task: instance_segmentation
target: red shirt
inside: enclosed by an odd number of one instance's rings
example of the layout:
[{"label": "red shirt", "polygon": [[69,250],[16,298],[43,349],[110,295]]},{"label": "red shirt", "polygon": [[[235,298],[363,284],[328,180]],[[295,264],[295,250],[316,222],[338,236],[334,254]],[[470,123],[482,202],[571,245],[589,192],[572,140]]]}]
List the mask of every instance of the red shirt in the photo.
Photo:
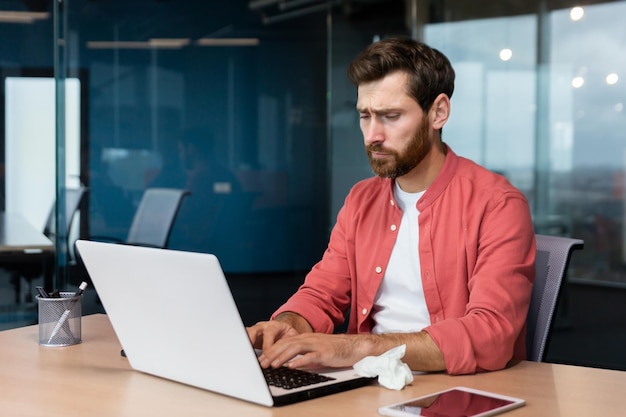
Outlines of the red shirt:
[{"label": "red shirt", "polygon": [[[449,148],[444,165],[438,176],[417,203],[419,213],[419,253],[423,287],[431,324],[423,330],[429,333],[442,352],[448,373],[463,374],[504,368],[511,358],[525,359],[525,323],[534,279],[535,237],[527,198],[504,178],[464,158],[459,157]],[[274,315],[291,310],[304,317],[316,332],[333,333],[334,326],[344,322],[344,314],[351,310],[348,333],[369,333],[374,325],[371,314],[375,297],[390,257],[402,215],[393,196],[393,180],[374,177],[358,182],[350,192],[339,214],[323,257],[311,270],[302,286]]]}]

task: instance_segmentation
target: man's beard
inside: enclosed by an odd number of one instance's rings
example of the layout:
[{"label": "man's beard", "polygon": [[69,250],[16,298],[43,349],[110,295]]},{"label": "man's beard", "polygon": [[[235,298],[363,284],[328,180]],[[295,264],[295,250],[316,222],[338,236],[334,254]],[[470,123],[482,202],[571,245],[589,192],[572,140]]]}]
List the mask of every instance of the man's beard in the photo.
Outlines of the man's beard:
[{"label": "man's beard", "polygon": [[[431,150],[432,146],[428,136],[429,132],[428,118],[424,117],[419,129],[407,144],[403,153],[393,151],[386,149],[380,144],[376,143],[366,146],[366,150],[373,172],[377,175],[381,177],[394,179],[407,174],[421,162]],[[373,152],[384,152],[387,154],[386,158],[379,159],[371,157]]]}]

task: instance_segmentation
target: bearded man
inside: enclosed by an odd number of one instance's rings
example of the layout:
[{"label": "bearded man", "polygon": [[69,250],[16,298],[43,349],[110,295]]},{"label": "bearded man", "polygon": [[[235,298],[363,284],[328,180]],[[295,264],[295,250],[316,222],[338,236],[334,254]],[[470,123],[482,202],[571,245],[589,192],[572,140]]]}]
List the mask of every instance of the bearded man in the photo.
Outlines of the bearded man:
[{"label": "bearded man", "polygon": [[[369,45],[350,65],[347,75],[357,87],[357,108],[366,151],[376,177],[361,181],[352,188],[339,213],[323,258],[311,269],[299,290],[267,320],[247,328],[252,343],[263,351],[259,358],[262,367],[350,367],[366,356],[377,356],[399,345],[406,345],[405,361],[413,371],[445,371],[451,374],[467,374],[504,368],[511,359],[525,359],[525,336],[526,318],[534,279],[535,237],[528,203],[524,195],[504,178],[456,154],[442,140],[442,129],[450,115],[450,101],[454,88],[454,71],[449,61],[442,53],[416,40],[392,38]],[[348,317],[348,334],[333,334],[335,328]]]}]

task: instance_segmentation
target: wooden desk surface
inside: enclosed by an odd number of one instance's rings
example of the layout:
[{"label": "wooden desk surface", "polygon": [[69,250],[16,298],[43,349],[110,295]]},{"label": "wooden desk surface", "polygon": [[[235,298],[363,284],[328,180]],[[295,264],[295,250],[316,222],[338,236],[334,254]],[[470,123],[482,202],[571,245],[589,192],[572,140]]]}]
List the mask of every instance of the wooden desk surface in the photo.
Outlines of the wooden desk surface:
[{"label": "wooden desk surface", "polygon": [[450,376],[443,374],[417,375],[412,385],[399,392],[386,389],[375,385],[283,407],[268,408],[219,395],[131,370],[126,359],[120,356],[120,346],[106,315],[83,316],[82,325],[83,343],[72,347],[53,348],[38,346],[38,326],[32,326],[0,332],[0,410],[10,416],[55,416],[72,417],[193,416],[376,416],[378,407],[453,386],[462,385],[527,399],[527,405],[504,415],[513,417],[530,416],[570,417],[583,416],[620,416],[626,408],[626,372],[530,362],[522,362],[506,370],[470,376]]}]

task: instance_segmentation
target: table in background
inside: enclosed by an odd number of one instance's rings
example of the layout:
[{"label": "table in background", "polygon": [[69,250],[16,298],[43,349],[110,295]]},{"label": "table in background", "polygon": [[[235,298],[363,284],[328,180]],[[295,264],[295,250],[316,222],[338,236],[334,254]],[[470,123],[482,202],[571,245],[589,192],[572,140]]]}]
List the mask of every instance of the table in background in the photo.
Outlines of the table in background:
[{"label": "table in background", "polygon": [[[52,280],[54,265],[54,254],[55,248],[53,243],[42,232],[38,230],[21,215],[13,212],[0,212],[0,267],[6,266],[9,270],[22,264],[34,263],[39,262],[43,264],[44,286],[51,291],[53,285]],[[19,303],[20,287],[16,284],[16,302]]]},{"label": "table in background", "polygon": [[504,415],[513,417],[530,416],[570,417],[583,416],[620,416],[626,408],[626,372],[533,362],[521,362],[505,370],[466,376],[450,376],[442,373],[418,375],[412,384],[401,391],[393,391],[374,385],[283,407],[268,408],[134,371],[120,354],[121,347],[105,314],[82,317],[83,344],[60,348],[42,347],[38,345],[38,326],[31,326],[0,332],[0,409],[9,416],[115,417],[154,416],[317,416],[376,416],[378,407],[412,398],[446,388],[461,385],[526,399],[527,405]]}]

